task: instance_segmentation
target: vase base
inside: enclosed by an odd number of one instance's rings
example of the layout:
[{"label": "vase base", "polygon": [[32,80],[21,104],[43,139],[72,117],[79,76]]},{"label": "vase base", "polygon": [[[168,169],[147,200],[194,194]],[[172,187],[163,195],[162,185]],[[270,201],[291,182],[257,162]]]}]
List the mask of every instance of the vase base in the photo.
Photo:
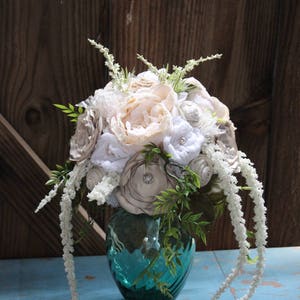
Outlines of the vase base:
[{"label": "vase base", "polygon": [[142,288],[138,289],[128,289],[122,286],[117,282],[119,289],[125,300],[174,300],[177,298],[175,297],[170,298],[169,296],[163,294],[158,290],[154,288],[152,289],[147,290]]}]

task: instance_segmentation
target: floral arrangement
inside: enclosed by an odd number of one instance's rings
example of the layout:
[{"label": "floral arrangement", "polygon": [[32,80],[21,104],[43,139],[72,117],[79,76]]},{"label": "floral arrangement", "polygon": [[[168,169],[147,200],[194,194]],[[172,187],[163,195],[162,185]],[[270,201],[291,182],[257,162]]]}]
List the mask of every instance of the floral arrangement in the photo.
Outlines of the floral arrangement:
[{"label": "floral arrangement", "polygon": [[[60,204],[61,208],[60,221],[65,268],[73,300],[77,298],[74,262],[73,258],[72,217],[76,195],[84,186],[89,190],[87,197],[89,201],[94,201],[99,205],[120,206],[132,214],[145,214],[161,217],[161,226],[165,227],[165,257],[173,251],[168,246],[168,237],[177,238],[176,226],[172,225],[175,219],[190,233],[201,238],[205,243],[206,226],[212,221],[205,217],[205,211],[193,211],[193,202],[197,201],[197,196],[204,192],[212,203],[216,217],[221,213],[225,203],[229,211],[236,239],[240,249],[235,267],[212,298],[217,299],[239,273],[248,258],[250,244],[247,240],[247,230],[245,226],[239,193],[241,189],[247,189],[255,205],[254,211],[255,235],[257,251],[256,270],[248,291],[241,299],[250,299],[263,274],[264,256],[267,234],[262,184],[258,181],[256,170],[245,154],[238,150],[235,139],[235,128],[230,119],[228,107],[209,94],[203,85],[193,77],[186,77],[187,73],[204,61],[221,58],[220,54],[194,60],[189,60],[184,67],[173,66],[170,72],[168,67],[159,69],[139,54],[138,58],[149,68],[145,72],[135,75],[121,68],[114,60],[108,49],[92,40],[88,40],[104,55],[111,79],[103,89],[96,90],[94,95],[75,106],[56,105],[76,123],[76,130],[70,141],[70,160],[63,166],[57,166],[48,183],[54,187],[40,203],[36,212],[43,208],[61,189],[62,193]],[[241,173],[246,180],[247,187],[238,186],[236,173]],[[176,266],[170,264],[169,267],[176,270]],[[223,195],[215,200],[215,195]]]}]

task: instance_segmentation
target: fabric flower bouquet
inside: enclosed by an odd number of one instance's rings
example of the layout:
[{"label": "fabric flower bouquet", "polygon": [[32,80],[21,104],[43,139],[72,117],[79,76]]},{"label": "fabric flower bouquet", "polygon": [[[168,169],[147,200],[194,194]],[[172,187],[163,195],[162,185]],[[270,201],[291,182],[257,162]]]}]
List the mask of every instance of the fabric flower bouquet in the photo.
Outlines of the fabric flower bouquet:
[{"label": "fabric flower bouquet", "polygon": [[[158,69],[139,54],[138,58],[149,68],[145,72],[135,75],[121,68],[114,60],[108,49],[93,41],[89,40],[104,56],[112,80],[102,89],[96,90],[94,95],[75,106],[56,105],[76,123],[76,130],[70,141],[70,161],[53,172],[48,184],[53,185],[52,190],[41,202],[36,211],[40,210],[48,202],[60,191],[62,192],[60,221],[65,267],[73,299],[77,299],[73,253],[72,223],[73,200],[83,187],[88,189],[87,197],[89,201],[96,201],[97,205],[109,205],[122,208],[133,215],[146,214],[160,219],[160,224],[166,237],[179,239],[175,223],[180,225],[191,235],[205,241],[208,224],[213,221],[195,203],[201,204],[201,195],[205,192],[214,210],[214,217],[218,216],[221,207],[226,206],[229,210],[235,236],[240,249],[235,267],[212,298],[217,299],[239,273],[247,259],[250,245],[247,240],[247,233],[241,205],[241,198],[238,193],[243,187],[238,186],[236,174],[240,173],[245,179],[249,193],[254,202],[254,225],[257,252],[256,271],[251,282],[249,289],[242,299],[250,299],[262,276],[264,264],[264,251],[267,235],[262,183],[257,180],[256,170],[246,155],[238,150],[235,139],[235,128],[230,119],[228,107],[209,94],[203,85],[194,78],[185,76],[203,61],[220,58],[219,54],[196,60],[189,60],[184,67],[173,66],[171,72],[168,67]],[[214,195],[223,195],[216,202]]]}]

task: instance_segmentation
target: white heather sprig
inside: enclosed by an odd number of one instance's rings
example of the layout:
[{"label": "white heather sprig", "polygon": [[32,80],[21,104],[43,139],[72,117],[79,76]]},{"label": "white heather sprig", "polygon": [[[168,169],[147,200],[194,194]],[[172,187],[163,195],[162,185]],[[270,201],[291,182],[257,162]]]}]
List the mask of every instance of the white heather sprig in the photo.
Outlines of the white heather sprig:
[{"label": "white heather sprig", "polygon": [[107,198],[112,192],[119,184],[120,179],[120,175],[117,173],[113,172],[106,175],[105,174],[103,178],[102,179],[87,196],[89,199],[89,201],[93,201],[95,200],[97,201],[97,205],[103,205],[106,201]]},{"label": "white heather sprig", "polygon": [[62,195],[60,204],[61,212],[59,216],[60,222],[61,234],[63,249],[63,256],[65,269],[71,293],[72,300],[77,300],[78,298],[76,284],[75,268],[73,254],[74,250],[73,245],[74,244],[72,230],[72,200],[76,197],[76,192],[80,187],[82,179],[86,174],[89,167],[85,160],[79,164],[75,165],[74,169],[69,173],[69,177],[65,184]]},{"label": "white heather sprig", "polygon": [[236,177],[232,174],[232,170],[229,163],[228,163],[224,154],[218,145],[208,144],[203,147],[203,151],[208,157],[211,161],[213,165],[214,172],[218,175],[220,181],[219,185],[223,190],[227,201],[231,219],[236,239],[238,243],[239,247],[239,254],[235,268],[232,271],[227,277],[218,290],[212,299],[218,299],[224,291],[230,284],[239,273],[241,271],[242,267],[246,261],[249,250],[248,250],[250,245],[248,244],[245,224],[245,220],[243,217],[241,202],[241,198],[238,194],[239,190]]},{"label": "white heather sprig", "polygon": [[62,181],[59,183],[54,185],[54,186],[50,191],[40,202],[38,206],[35,211],[35,213],[39,212],[39,210],[40,210],[56,196],[58,189],[62,183],[64,181]]},{"label": "white heather sprig", "polygon": [[160,73],[160,72],[156,66],[155,66],[144,57],[143,55],[137,54],[137,59],[138,59],[142,62],[147,66],[149,71],[150,71],[159,77]]},{"label": "white heather sprig", "polygon": [[256,244],[258,255],[258,259],[256,265],[256,271],[254,275],[247,294],[240,299],[246,300],[250,298],[253,294],[261,279],[263,275],[264,265],[264,256],[265,248],[267,241],[266,213],[266,208],[264,204],[263,193],[263,188],[262,183],[258,180],[258,176],[256,170],[253,166],[253,164],[246,156],[243,152],[239,151],[241,172],[243,176],[246,180],[247,185],[251,187],[250,196],[253,200],[254,204],[254,217],[255,227],[254,225],[255,233]]},{"label": "white heather sprig", "polygon": [[[105,59],[105,64],[110,71],[109,74],[112,79],[113,79],[114,83],[118,86],[122,85],[123,81],[121,77],[123,77],[120,66],[119,64],[114,62],[114,57],[110,52],[109,54],[109,49],[103,46],[102,44],[98,43],[91,39],[87,39],[90,43],[92,45],[100,51],[100,53],[102,53]],[[121,83],[120,81],[121,79]]]},{"label": "white heather sprig", "polygon": [[[197,66],[201,63],[205,62],[210,60],[219,59],[222,57],[222,54],[216,54],[214,55],[208,56],[204,58],[202,56],[198,59],[197,60],[193,59],[187,61],[186,64],[181,71],[182,77],[183,78],[186,74],[190,72]],[[176,67],[177,66],[172,67],[175,69]]]},{"label": "white heather sprig", "polygon": [[222,58],[222,54],[217,54],[209,56],[208,56],[204,58],[202,56],[198,59],[197,60],[193,59],[187,61],[185,66],[184,67],[178,66],[173,65],[173,73],[169,74],[167,69],[164,68],[159,70],[159,69],[146,59],[143,55],[137,54],[137,58],[141,61],[147,66],[149,70],[158,76],[161,82],[166,82],[164,81],[170,80],[175,86],[176,87],[179,83],[184,78],[186,74],[190,72],[197,66],[201,63],[211,60],[218,59]]}]

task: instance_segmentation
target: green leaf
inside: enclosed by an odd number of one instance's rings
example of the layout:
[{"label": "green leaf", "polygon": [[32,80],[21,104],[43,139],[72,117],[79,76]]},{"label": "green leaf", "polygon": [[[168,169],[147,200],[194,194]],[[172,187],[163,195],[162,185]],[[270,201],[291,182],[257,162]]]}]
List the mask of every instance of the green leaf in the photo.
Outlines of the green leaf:
[{"label": "green leaf", "polygon": [[55,183],[55,181],[51,179],[49,180],[44,184],[47,185],[54,185]]},{"label": "green leaf", "polygon": [[207,242],[205,233],[202,231],[200,233],[200,237],[202,241],[204,244],[205,245],[207,245]]},{"label": "green leaf", "polygon": [[64,168],[64,167],[58,164],[56,164],[56,168],[58,171],[62,171]]},{"label": "green leaf", "polygon": [[63,166],[59,165],[56,165],[56,170],[52,170],[51,172],[50,179],[44,184],[47,185],[53,185],[58,184],[62,181],[66,181],[66,180],[68,177],[68,173],[72,170],[73,166],[73,163],[69,161],[67,161]]},{"label": "green leaf", "polygon": [[251,239],[255,239],[255,233],[253,231],[247,230],[246,233],[248,238]]},{"label": "green leaf", "polygon": [[71,118],[70,122],[77,122],[78,116],[83,113],[84,113],[84,109],[81,107],[76,107],[70,103],[66,106],[61,104],[54,104],[55,107],[60,109],[63,113],[67,114],[68,117]]},{"label": "green leaf", "polygon": [[76,117],[77,118],[78,117],[78,113],[71,113],[67,115],[69,116],[67,117]]},{"label": "green leaf", "polygon": [[250,257],[250,255],[247,255],[247,262],[250,264],[256,264],[258,260],[258,256],[257,256],[253,258]]},{"label": "green leaf", "polygon": [[67,109],[67,107],[61,104],[53,104],[54,106],[62,110],[65,109]]},{"label": "green leaf", "polygon": [[64,109],[61,111],[67,114],[71,113],[73,112],[69,109]]}]

